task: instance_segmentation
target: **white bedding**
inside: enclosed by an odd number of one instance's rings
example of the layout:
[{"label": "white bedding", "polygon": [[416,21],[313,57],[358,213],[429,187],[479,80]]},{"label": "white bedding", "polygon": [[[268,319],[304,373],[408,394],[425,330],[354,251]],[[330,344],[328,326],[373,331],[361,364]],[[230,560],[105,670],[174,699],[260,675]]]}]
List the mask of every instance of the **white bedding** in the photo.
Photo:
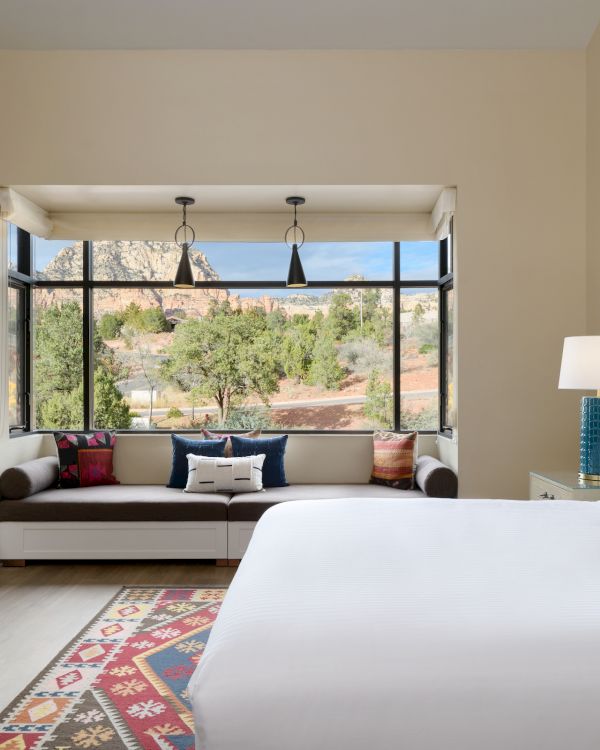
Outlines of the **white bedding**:
[{"label": "white bedding", "polygon": [[600,750],[600,504],[568,501],[551,502],[357,499],[285,503],[268,511],[262,518],[226,598],[190,687],[196,725],[198,750],[588,750]]}]

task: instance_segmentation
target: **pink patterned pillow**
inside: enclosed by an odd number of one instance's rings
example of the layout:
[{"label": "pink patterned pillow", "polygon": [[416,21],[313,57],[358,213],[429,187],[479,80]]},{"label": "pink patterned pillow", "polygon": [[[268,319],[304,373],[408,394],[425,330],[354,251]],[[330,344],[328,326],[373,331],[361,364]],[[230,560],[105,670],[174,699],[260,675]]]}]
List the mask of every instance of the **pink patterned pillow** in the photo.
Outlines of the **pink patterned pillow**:
[{"label": "pink patterned pillow", "polygon": [[376,431],[373,435],[373,443],[374,453],[371,483],[384,485],[400,489],[412,489],[414,485],[414,478],[416,458],[417,436],[416,432],[404,434],[382,431]]},{"label": "pink patterned pillow", "polygon": [[87,434],[58,432],[54,433],[58,452],[59,468],[59,485],[63,488],[73,488],[90,486],[119,484],[113,473],[113,449],[116,442],[116,436],[114,432],[106,431],[99,431]]}]

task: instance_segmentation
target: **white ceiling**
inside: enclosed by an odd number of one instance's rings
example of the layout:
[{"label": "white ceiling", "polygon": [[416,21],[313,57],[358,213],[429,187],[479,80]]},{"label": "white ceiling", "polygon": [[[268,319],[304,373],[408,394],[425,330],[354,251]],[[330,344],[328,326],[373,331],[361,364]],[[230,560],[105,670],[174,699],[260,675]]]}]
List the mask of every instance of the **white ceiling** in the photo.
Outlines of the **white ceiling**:
[{"label": "white ceiling", "polygon": [[456,49],[581,48],[586,46],[600,20],[600,2],[596,0],[369,0],[211,0],[0,0],[0,48],[9,49]]},{"label": "white ceiling", "polygon": [[391,186],[381,185],[359,186],[344,185],[230,186],[185,185],[169,186],[79,186],[51,185],[41,186],[13,185],[15,190],[49,212],[140,212],[144,213],[172,211],[178,212],[182,209],[174,203],[174,198],[181,195],[195,198],[196,204],[189,211],[213,213],[224,212],[290,212],[290,208],[285,202],[286,196],[297,195],[305,197],[307,201],[301,212],[335,213],[340,212],[417,213],[430,212],[442,189],[442,185],[408,186]]}]

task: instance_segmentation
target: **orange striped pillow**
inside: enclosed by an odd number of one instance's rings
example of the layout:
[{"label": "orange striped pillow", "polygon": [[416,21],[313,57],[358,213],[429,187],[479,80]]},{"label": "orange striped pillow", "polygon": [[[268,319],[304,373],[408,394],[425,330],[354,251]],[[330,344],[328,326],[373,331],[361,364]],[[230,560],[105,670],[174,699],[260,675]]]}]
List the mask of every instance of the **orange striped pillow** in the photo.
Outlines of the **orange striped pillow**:
[{"label": "orange striped pillow", "polygon": [[412,489],[414,485],[414,472],[416,453],[417,433],[399,434],[391,432],[374,432],[373,437],[374,456],[371,483],[380,484],[400,489]]}]

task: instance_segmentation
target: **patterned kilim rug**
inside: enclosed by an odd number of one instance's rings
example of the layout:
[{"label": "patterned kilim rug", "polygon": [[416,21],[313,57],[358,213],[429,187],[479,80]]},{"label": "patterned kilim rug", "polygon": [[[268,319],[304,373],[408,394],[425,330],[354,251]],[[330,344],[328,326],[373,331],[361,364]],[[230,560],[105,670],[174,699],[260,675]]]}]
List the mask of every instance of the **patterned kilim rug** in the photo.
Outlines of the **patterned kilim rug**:
[{"label": "patterned kilim rug", "polygon": [[193,722],[187,684],[203,652],[211,628],[226,592],[224,588],[139,588],[125,587],[11,705],[0,717],[0,750],[88,750],[94,748],[101,750],[194,750]]}]

